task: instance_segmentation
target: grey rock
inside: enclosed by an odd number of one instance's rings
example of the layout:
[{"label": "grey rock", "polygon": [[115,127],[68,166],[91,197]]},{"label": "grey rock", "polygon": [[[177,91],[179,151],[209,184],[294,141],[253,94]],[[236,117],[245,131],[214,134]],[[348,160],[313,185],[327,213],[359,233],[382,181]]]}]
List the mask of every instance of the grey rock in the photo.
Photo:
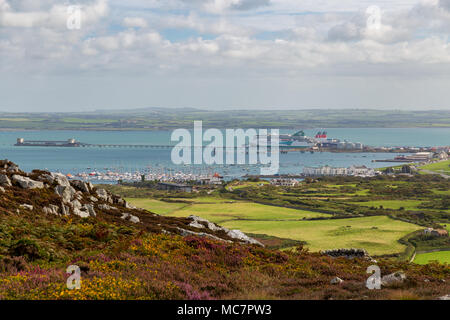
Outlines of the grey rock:
[{"label": "grey rock", "polygon": [[95,213],[94,206],[91,204],[85,204],[83,207],[89,214],[91,217],[95,217],[96,215],[96,211]]},{"label": "grey rock", "polygon": [[140,219],[136,216],[132,215],[130,215],[130,217],[129,221],[135,223],[140,223]]},{"label": "grey rock", "polygon": [[216,231],[222,231],[226,233],[229,237],[240,241],[241,242],[249,244],[253,244],[257,245],[264,246],[263,244],[258,241],[254,239],[249,237],[245,234],[239,230],[230,230],[226,228],[217,225],[207,220],[197,216],[192,215],[188,217],[192,221],[189,226],[201,229],[206,225],[209,230]]},{"label": "grey rock", "polygon": [[11,167],[10,165],[8,169],[7,167],[7,172],[10,173],[15,173],[19,172],[19,167],[16,165],[11,165]]},{"label": "grey rock", "polygon": [[130,209],[136,209],[136,207],[132,205],[125,201],[125,208]]},{"label": "grey rock", "polygon": [[61,186],[59,185],[55,187],[55,192],[60,196],[61,196],[63,203],[70,203],[74,198],[76,192],[74,188],[70,186]]},{"label": "grey rock", "polygon": [[381,284],[384,286],[389,286],[394,284],[401,283],[407,278],[405,273],[401,272],[396,272],[391,274],[383,276],[381,280]]},{"label": "grey rock", "polygon": [[96,193],[99,199],[104,200],[102,201],[107,201],[108,199],[108,194],[106,190],[104,189],[98,189],[97,188]]},{"label": "grey rock", "polygon": [[236,239],[242,242],[250,244],[253,244],[257,245],[264,246],[263,244],[256,240],[250,237],[249,237],[241,231],[239,230],[229,230],[227,233],[228,236],[234,239]]},{"label": "grey rock", "polygon": [[110,210],[108,211],[114,210],[118,210],[117,208],[110,206],[106,204],[99,204],[98,207],[101,210]]},{"label": "grey rock", "polygon": [[341,279],[342,278],[336,277],[334,278],[329,282],[334,285],[343,283],[345,281]]},{"label": "grey rock", "polygon": [[140,222],[140,219],[137,217],[128,213],[123,213],[121,219],[131,221],[129,222],[138,223]]},{"label": "grey rock", "polygon": [[96,197],[92,196],[91,197],[90,195],[89,200],[93,202],[98,202],[98,199]]},{"label": "grey rock", "polygon": [[195,232],[177,227],[177,228],[182,236],[194,236],[205,237],[214,240],[231,243],[231,241],[222,239],[218,237],[207,233],[199,232]]},{"label": "grey rock", "polygon": [[0,191],[1,193],[5,193],[7,191],[2,187],[0,185]]},{"label": "grey rock", "polygon": [[12,178],[13,181],[17,183],[24,189],[36,189],[36,188],[40,189],[44,188],[44,186],[43,182],[33,180],[27,177],[22,176],[18,175],[13,175]]},{"label": "grey rock", "polygon": [[70,214],[70,208],[63,203],[61,203],[61,211],[62,215],[65,215],[66,216]]},{"label": "grey rock", "polygon": [[74,180],[70,182],[72,186],[73,186],[79,189],[83,192],[86,193],[90,193],[90,189],[87,183],[79,180]]},{"label": "grey rock", "polygon": [[33,211],[34,207],[32,205],[26,204],[22,204],[21,203],[20,208],[28,210]]},{"label": "grey rock", "polygon": [[52,184],[55,182],[59,185],[62,186],[69,187],[70,185],[69,181],[65,175],[61,173],[52,172],[49,174],[44,174],[39,177],[40,182],[41,181],[44,181],[49,183]]},{"label": "grey rock", "polygon": [[202,224],[201,224],[197,221],[193,221],[188,225],[191,227],[192,227],[196,228],[201,229],[206,227]]},{"label": "grey rock", "polygon": [[4,174],[0,174],[0,185],[3,186],[12,186],[12,184],[8,176]]},{"label": "grey rock", "polygon": [[450,300],[450,294],[448,294],[444,296],[438,298],[438,300]]},{"label": "grey rock", "polygon": [[44,207],[43,210],[43,212],[49,214],[58,215],[59,207],[55,205],[49,205],[48,207]]}]

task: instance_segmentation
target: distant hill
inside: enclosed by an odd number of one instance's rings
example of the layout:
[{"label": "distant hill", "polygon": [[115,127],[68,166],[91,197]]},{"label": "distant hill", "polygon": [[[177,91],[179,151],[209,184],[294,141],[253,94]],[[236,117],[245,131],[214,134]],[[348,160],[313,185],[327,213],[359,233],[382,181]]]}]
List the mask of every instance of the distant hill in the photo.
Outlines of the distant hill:
[{"label": "distant hill", "polygon": [[106,110],[91,112],[67,113],[0,113],[0,129],[30,129],[61,130],[65,129],[76,130],[157,130],[191,127],[194,120],[202,120],[204,127],[223,128],[277,128],[282,129],[307,128],[343,128],[376,127],[380,128],[425,127],[450,127],[450,110],[420,111],[346,109],[340,110],[323,109],[305,110],[282,110],[278,109],[270,110],[204,110],[192,108],[160,108],[159,107],[124,110]]}]

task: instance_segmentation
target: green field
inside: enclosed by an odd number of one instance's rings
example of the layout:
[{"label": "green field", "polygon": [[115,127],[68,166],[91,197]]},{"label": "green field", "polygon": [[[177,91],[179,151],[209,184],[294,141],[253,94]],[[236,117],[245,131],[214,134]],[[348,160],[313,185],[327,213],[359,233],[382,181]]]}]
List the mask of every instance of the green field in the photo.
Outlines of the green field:
[{"label": "green field", "polygon": [[397,241],[397,240],[406,235],[421,228],[416,225],[394,220],[384,216],[375,216],[375,217],[329,220],[307,221],[278,222],[268,221],[232,221],[224,223],[225,228],[239,229],[244,232],[266,234],[279,237],[307,241],[310,251],[317,251],[329,249],[358,247],[366,249],[370,254],[377,255],[397,253],[401,252],[406,248]]},{"label": "green field", "polygon": [[171,216],[184,217],[191,215],[197,215],[214,222],[221,224],[227,221],[240,220],[258,220],[265,221],[288,220],[300,220],[306,218],[329,217],[330,215],[308,211],[259,204],[241,201],[232,201],[224,199],[204,197],[206,198],[184,199],[184,201],[192,201],[192,204],[178,203],[170,203],[162,201],[147,199],[128,199],[128,201],[137,206],[159,214],[166,214]]},{"label": "green field", "polygon": [[444,161],[427,165],[421,167],[421,169],[427,170],[439,173],[450,174],[450,160],[446,161]]},{"label": "green field", "polygon": [[435,252],[419,254],[416,255],[414,262],[418,264],[426,264],[432,261],[438,261],[441,263],[446,263],[450,264],[450,251],[441,251],[439,252]]},{"label": "green field", "polygon": [[403,207],[406,210],[419,210],[418,205],[420,205],[422,201],[416,200],[379,200],[375,201],[359,202],[354,202],[352,203],[358,205],[362,206],[379,208],[381,206],[386,209],[393,209],[397,210]]},{"label": "green field", "polygon": [[131,203],[137,207],[145,209],[157,214],[164,215],[168,214],[187,205],[183,203],[173,203],[165,202],[157,200],[140,198],[128,198],[125,200]]},{"label": "green field", "polygon": [[370,253],[376,255],[396,253],[402,252],[405,247],[396,241],[402,237],[421,228],[416,225],[395,220],[385,216],[380,216],[344,219],[302,221],[303,218],[330,217],[329,215],[315,212],[259,204],[241,201],[226,201],[221,198],[205,198],[187,199],[193,204],[177,203],[169,203],[157,200],[141,199],[127,199],[133,204],[154,212],[171,216],[184,217],[191,215],[196,215],[231,229],[238,229],[248,233],[261,234],[294,240],[307,241],[309,250],[316,251],[337,248],[351,247],[364,248]]}]

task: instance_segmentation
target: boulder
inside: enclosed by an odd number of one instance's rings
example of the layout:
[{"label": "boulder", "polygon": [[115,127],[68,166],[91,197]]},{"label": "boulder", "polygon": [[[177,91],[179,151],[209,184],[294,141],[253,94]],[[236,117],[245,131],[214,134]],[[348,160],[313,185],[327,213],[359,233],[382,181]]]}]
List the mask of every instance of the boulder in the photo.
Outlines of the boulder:
[{"label": "boulder", "polygon": [[78,180],[74,180],[70,182],[72,186],[76,187],[84,193],[90,193],[90,189],[88,184],[85,182]]},{"label": "boulder", "polygon": [[0,185],[0,191],[1,193],[5,193],[7,191],[2,187]]},{"label": "boulder", "polygon": [[231,238],[236,239],[242,242],[249,244],[253,244],[257,245],[264,246],[263,244],[256,240],[252,238],[247,236],[246,234],[239,230],[228,230],[227,235]]},{"label": "boulder", "polygon": [[26,204],[22,204],[21,203],[20,208],[28,210],[33,211],[34,207],[32,205]]},{"label": "boulder", "polygon": [[330,281],[330,284],[334,285],[343,283],[345,281],[341,279],[342,278],[336,277],[334,278]]},{"label": "boulder", "polygon": [[105,210],[109,211],[114,210],[118,210],[117,208],[110,206],[106,204],[99,204],[98,207],[101,210]]},{"label": "boulder", "polygon": [[113,203],[112,198],[105,189],[98,189],[97,188],[96,193],[98,197],[98,198],[104,201],[108,202],[112,204]]},{"label": "boulder", "polygon": [[40,189],[44,188],[44,186],[43,182],[33,180],[27,177],[22,176],[18,175],[13,175],[12,178],[13,181],[17,183],[24,189],[36,189],[36,188]]},{"label": "boulder", "polygon": [[138,223],[140,222],[140,219],[136,216],[132,215],[128,213],[123,213],[121,219],[131,221],[129,222]]},{"label": "boulder", "polygon": [[98,202],[98,199],[96,197],[92,196],[91,197],[90,195],[89,200],[93,202]]},{"label": "boulder", "polygon": [[61,196],[63,203],[70,203],[74,198],[76,192],[74,188],[70,186],[63,186],[59,185],[55,187],[55,192],[60,196]]},{"label": "boulder", "polygon": [[381,284],[384,286],[389,286],[395,284],[401,283],[407,279],[406,274],[402,272],[396,272],[391,274],[383,276],[381,280]]},{"label": "boulder", "polygon": [[48,207],[44,207],[43,210],[44,213],[49,214],[58,215],[59,207],[55,205],[49,205]]},{"label": "boulder", "polygon": [[88,212],[91,217],[95,217],[96,215],[96,211],[95,213],[94,206],[91,204],[86,204],[83,206],[84,210],[86,210]]},{"label": "boulder", "polygon": [[10,173],[15,173],[19,172],[19,167],[17,165],[13,164],[11,165],[7,168],[7,172]]},{"label": "boulder", "polygon": [[254,239],[249,237],[245,234],[239,230],[230,230],[226,228],[217,225],[207,220],[197,216],[192,215],[187,218],[192,220],[189,226],[201,229],[206,225],[209,230],[214,231],[222,231],[227,234],[228,237],[235,239],[248,244],[254,244],[264,246],[263,244],[258,241]]},{"label": "boulder", "polygon": [[12,186],[12,184],[8,176],[4,174],[0,174],[0,185],[3,186]]},{"label": "boulder", "polygon": [[438,298],[438,300],[450,300],[450,294],[448,294],[444,296]]},{"label": "boulder", "polygon": [[69,215],[70,213],[70,208],[67,206],[63,204],[65,203],[61,203],[61,211],[62,215]]},{"label": "boulder", "polygon": [[193,215],[192,215],[187,218],[193,220],[189,226],[199,228],[205,228],[204,224],[206,224],[208,229],[212,230],[213,231],[224,231],[226,232],[230,230],[220,227],[213,223],[207,220],[197,216]]}]

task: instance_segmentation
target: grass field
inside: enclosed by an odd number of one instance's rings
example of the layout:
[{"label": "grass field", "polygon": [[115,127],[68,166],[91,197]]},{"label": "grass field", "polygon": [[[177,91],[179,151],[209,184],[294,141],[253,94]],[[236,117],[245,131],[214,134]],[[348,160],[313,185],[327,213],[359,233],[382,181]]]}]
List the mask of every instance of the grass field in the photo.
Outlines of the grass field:
[{"label": "grass field", "polygon": [[438,261],[441,263],[446,263],[450,264],[450,251],[441,251],[439,252],[435,252],[419,254],[416,255],[414,262],[418,264],[426,264],[432,261]]},{"label": "grass field", "polygon": [[381,206],[386,209],[399,209],[403,207],[406,210],[418,210],[420,209],[416,207],[421,204],[422,201],[416,200],[376,200],[378,201],[357,202],[353,202],[353,204],[356,204],[362,206],[379,208]]},{"label": "grass field", "polygon": [[401,252],[406,248],[396,241],[407,234],[421,228],[416,225],[394,220],[384,216],[333,220],[303,221],[280,222],[266,221],[231,221],[224,223],[224,226],[234,229],[239,229],[244,232],[266,234],[284,238],[307,241],[308,247],[311,251],[318,251],[328,249],[357,247],[366,249],[370,254],[377,255],[397,253]]},{"label": "grass field", "polygon": [[304,218],[323,217],[329,217],[329,215],[309,211],[263,205],[249,202],[237,201],[233,202],[217,198],[203,197],[205,198],[187,199],[193,204],[177,203],[169,203],[162,201],[147,199],[127,199],[133,204],[156,213],[173,216],[184,217],[191,215],[197,215],[231,229],[238,229],[248,233],[263,234],[289,239],[304,241],[308,243],[308,248],[312,251],[316,251],[328,249],[350,247],[364,248],[370,253],[376,255],[398,253],[404,251],[404,246],[396,241],[403,236],[421,228],[419,226],[391,219],[385,216],[344,219],[300,221]]},{"label": "grass field", "polygon": [[421,167],[421,169],[429,170],[435,172],[439,173],[450,174],[450,160],[446,161],[444,161],[427,165]]},{"label": "grass field", "polygon": [[157,214],[164,215],[168,214],[187,205],[183,203],[173,203],[165,202],[157,200],[141,198],[128,198],[125,200],[131,203],[137,207],[145,209]]},{"label": "grass field", "polygon": [[329,217],[329,215],[315,212],[265,205],[248,202],[224,200],[224,199],[208,197],[200,198],[191,199],[182,199],[186,201],[192,201],[192,204],[178,203],[171,203],[149,199],[126,199],[131,203],[137,206],[159,214],[181,217],[186,217],[190,215],[197,215],[214,222],[222,224],[227,221],[238,220],[300,220],[304,218]]}]

